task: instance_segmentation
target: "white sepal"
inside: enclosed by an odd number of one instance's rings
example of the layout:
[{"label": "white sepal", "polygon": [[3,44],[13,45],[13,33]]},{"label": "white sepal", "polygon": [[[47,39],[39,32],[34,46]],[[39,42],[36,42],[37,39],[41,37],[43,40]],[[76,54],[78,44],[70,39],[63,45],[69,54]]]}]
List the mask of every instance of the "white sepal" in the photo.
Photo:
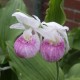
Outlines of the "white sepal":
[{"label": "white sepal", "polygon": [[25,28],[23,24],[17,23],[10,26],[11,29],[21,29],[25,30]]},{"label": "white sepal", "polygon": [[36,16],[35,15],[36,19],[32,17],[31,17],[28,15],[20,12],[16,12],[11,15],[14,16],[15,16],[20,23],[25,25],[25,28],[30,27],[34,28],[38,28],[40,24],[40,21],[38,17]]},{"label": "white sepal", "polygon": [[33,15],[32,15],[36,20],[40,22],[40,20],[37,16]]},{"label": "white sepal", "polygon": [[63,30],[67,30],[68,32],[69,28],[66,26],[63,27],[62,25],[61,25],[55,22],[51,22],[47,23],[46,22],[42,22],[41,25],[44,27],[45,26],[50,29]]}]

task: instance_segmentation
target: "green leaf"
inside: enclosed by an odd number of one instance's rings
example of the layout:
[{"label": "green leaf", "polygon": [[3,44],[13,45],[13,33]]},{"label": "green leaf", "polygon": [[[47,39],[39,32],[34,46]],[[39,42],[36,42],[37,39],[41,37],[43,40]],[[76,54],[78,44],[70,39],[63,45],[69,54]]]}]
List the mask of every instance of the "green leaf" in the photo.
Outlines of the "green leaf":
[{"label": "green leaf", "polygon": [[50,0],[49,5],[49,7],[47,11],[46,10],[46,14],[45,21],[49,22],[53,21],[59,23],[60,24],[64,24],[65,20],[65,15],[63,11],[62,4],[63,4],[63,0]]},{"label": "green leaf", "polygon": [[74,67],[73,65],[69,71],[69,73],[67,75],[67,79],[64,80],[80,80],[80,63],[75,64]]},{"label": "green leaf", "polygon": [[1,46],[3,50],[6,54],[5,50],[6,52],[5,46],[6,48],[5,41],[9,40],[13,40],[14,42],[15,38],[23,31],[16,30],[12,30],[8,27],[11,27],[9,26],[16,22],[16,19],[12,17],[12,15],[16,10],[17,12],[17,8],[18,9],[24,12],[26,11],[25,3],[24,5],[23,0],[9,0],[5,7],[1,8],[0,11],[0,48]]},{"label": "green leaf", "polygon": [[76,77],[80,77],[80,63],[78,63],[74,65],[69,71],[68,75],[66,76],[70,77],[74,77],[72,76]]},{"label": "green leaf", "polygon": [[6,62],[7,54],[3,54],[3,52],[1,48],[0,49],[0,65],[3,64],[5,64],[7,61]]},{"label": "green leaf", "polygon": [[71,77],[68,79],[64,79],[67,80],[80,80],[80,77],[75,78],[77,77]]},{"label": "green leaf", "polygon": [[0,55],[0,64],[6,63],[5,62],[5,55],[1,54]]},{"label": "green leaf", "polygon": [[[35,57],[29,59],[25,59],[19,58],[16,56],[15,55],[13,48],[13,44],[11,42],[7,42],[8,52],[9,50],[9,54],[10,60],[11,58],[10,65],[11,65],[13,70],[14,70],[17,75],[19,79],[20,80],[56,80],[57,74],[56,68],[56,64],[54,63],[50,63],[44,60],[43,59],[38,53]],[[59,69],[59,80],[64,80],[64,76],[62,71],[63,70]]]},{"label": "green leaf", "polygon": [[79,50],[71,49],[63,58],[60,62],[60,65],[64,72],[64,73],[68,73],[68,72],[73,65],[80,62],[80,51]]},{"label": "green leaf", "polygon": [[[70,47],[74,49],[80,50],[80,28],[76,28],[72,30],[69,32],[69,37]],[[76,37],[75,38],[75,36],[76,36]]]}]

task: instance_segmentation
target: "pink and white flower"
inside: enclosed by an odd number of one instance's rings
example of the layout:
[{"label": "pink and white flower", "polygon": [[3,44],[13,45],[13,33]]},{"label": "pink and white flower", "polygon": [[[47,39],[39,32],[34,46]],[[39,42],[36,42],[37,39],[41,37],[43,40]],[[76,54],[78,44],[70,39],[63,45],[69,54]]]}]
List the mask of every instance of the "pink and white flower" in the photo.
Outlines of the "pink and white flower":
[{"label": "pink and white flower", "polygon": [[69,44],[67,35],[66,30],[69,30],[69,28],[65,26],[64,27],[59,24],[55,22],[51,22],[47,23],[46,22],[42,22],[42,24],[41,22],[42,28],[39,28],[38,31],[43,37],[45,39],[43,39],[40,47],[40,51],[44,59],[51,62],[53,61],[57,61],[61,59],[64,55],[64,53],[68,52],[69,48]]},{"label": "pink and white flower", "polygon": [[[14,44],[14,48],[17,56],[24,58],[30,58],[36,55],[37,51],[38,52],[40,48],[40,41],[38,35],[36,34],[34,34],[34,36],[30,30],[27,30],[26,33],[24,31],[23,35],[22,35],[18,38],[17,39]],[[30,31],[31,33],[29,34],[28,32]],[[25,33],[25,34],[24,35],[24,33]]]},{"label": "pink and white flower", "polygon": [[14,12],[16,13],[12,14],[12,16],[15,16],[19,23],[14,24],[9,27],[12,29],[20,29],[24,30],[23,34],[18,38],[16,40],[14,44],[14,49],[16,53],[17,56],[24,58],[30,58],[36,55],[37,51],[38,52],[40,48],[40,42],[39,37],[36,31],[39,27],[40,25],[40,21],[38,17],[34,15],[32,16],[34,17],[32,17],[28,15],[23,14],[25,13],[18,12]]},{"label": "pink and white flower", "polygon": [[[33,17],[32,17],[28,15],[24,15],[26,14],[20,12],[16,12],[11,16],[15,16],[19,23],[14,24],[9,27],[12,29],[23,29],[24,31],[22,35],[18,38],[16,40],[14,44],[14,48],[17,56],[18,55],[19,57],[26,58],[30,58],[36,55],[36,53],[40,50],[41,53],[45,60],[52,62],[53,61],[57,61],[61,59],[64,55],[64,53],[67,53],[69,49],[69,44],[67,35],[66,30],[67,30],[68,32],[69,28],[65,26],[64,27],[59,24],[55,22],[48,22],[50,23],[43,22],[41,23],[39,18],[37,16],[33,15]],[[43,40],[41,42],[41,46],[40,43],[40,39],[37,33],[39,33]]]}]

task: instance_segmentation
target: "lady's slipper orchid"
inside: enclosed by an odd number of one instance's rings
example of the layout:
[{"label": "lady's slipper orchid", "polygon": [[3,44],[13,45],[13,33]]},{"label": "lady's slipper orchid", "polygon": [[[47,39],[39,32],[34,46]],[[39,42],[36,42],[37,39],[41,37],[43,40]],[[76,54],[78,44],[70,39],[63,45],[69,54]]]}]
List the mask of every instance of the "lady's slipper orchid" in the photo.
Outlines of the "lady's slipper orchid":
[{"label": "lady's slipper orchid", "polygon": [[46,22],[42,22],[42,24],[41,22],[42,28],[39,28],[38,31],[43,37],[44,38],[42,42],[40,47],[40,51],[45,60],[53,62],[51,61],[57,61],[61,59],[64,55],[65,52],[68,52],[69,48],[68,38],[67,37],[66,30],[70,29],[68,27],[64,27],[59,24],[55,22],[51,22],[47,23]]},{"label": "lady's slipper orchid", "polygon": [[31,17],[31,16],[23,14],[24,13],[18,12],[14,12],[16,13],[12,14],[13,17],[14,15],[17,19],[19,23],[14,24],[9,27],[12,29],[23,29],[24,31],[22,35],[18,38],[17,39],[14,44],[14,48],[17,56],[18,55],[19,57],[26,58],[31,58],[32,57],[39,51],[40,47],[40,42],[39,37],[36,31],[37,28],[39,28],[40,22],[39,18],[36,16]]},{"label": "lady's slipper orchid", "polygon": [[[39,38],[37,34],[32,34],[32,31],[30,30],[28,30],[24,32],[23,35],[22,35],[15,41],[14,46],[15,51],[17,56],[24,58],[30,58],[36,55],[37,51],[38,52],[40,48],[40,42]],[[24,35],[24,33],[25,33],[25,34]]]}]

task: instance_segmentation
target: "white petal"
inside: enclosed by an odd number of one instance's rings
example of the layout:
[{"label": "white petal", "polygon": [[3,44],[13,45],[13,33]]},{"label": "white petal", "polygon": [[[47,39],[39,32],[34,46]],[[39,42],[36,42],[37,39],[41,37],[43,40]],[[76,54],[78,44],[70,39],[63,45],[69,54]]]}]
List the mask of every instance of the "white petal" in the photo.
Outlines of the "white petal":
[{"label": "white petal", "polygon": [[68,31],[69,31],[69,27],[65,26],[64,25],[64,29]]},{"label": "white petal", "polygon": [[44,24],[46,22],[42,22],[41,25],[42,28],[47,29],[48,26]]},{"label": "white petal", "polygon": [[[56,42],[56,39],[58,39],[59,40],[60,38],[59,38],[59,34],[55,30],[53,31],[48,29],[42,29],[42,28],[39,28],[37,30],[38,33],[40,33],[44,37],[44,39],[49,39],[49,40],[52,40],[53,42]],[[59,38],[59,39],[58,39]]]},{"label": "white petal", "polygon": [[30,16],[26,14],[26,15],[23,13],[19,12],[16,12],[11,16],[15,16],[19,22],[27,26],[25,26],[27,29],[28,26],[34,28],[38,28],[40,24],[40,21],[36,20],[35,18],[31,17]]},{"label": "white petal", "polygon": [[65,39],[66,49],[66,54],[68,52],[70,48],[68,40],[68,37],[66,31],[63,31],[60,33],[63,38]]},{"label": "white petal", "polygon": [[10,26],[11,29],[23,29],[24,31],[25,28],[23,24],[17,23]]},{"label": "white petal", "polygon": [[32,29],[27,29],[29,30],[25,30],[23,33],[23,37],[26,39],[28,37],[32,36]]},{"label": "white petal", "polygon": [[45,25],[49,28],[53,29],[57,29],[59,27],[57,26],[61,26],[59,25],[55,22],[51,22],[47,23],[46,22],[42,22],[42,25]]},{"label": "white petal", "polygon": [[63,30],[67,30],[68,32],[69,28],[66,26],[62,27],[64,26],[61,25],[55,22],[51,22],[47,23],[45,22],[43,22],[41,23],[44,28],[44,25],[50,29]]},{"label": "white petal", "polygon": [[33,16],[36,20],[40,22],[40,20],[37,16],[33,15]]},{"label": "white petal", "polygon": [[38,28],[36,31],[41,35],[44,37],[47,37],[46,30],[41,28]]}]

